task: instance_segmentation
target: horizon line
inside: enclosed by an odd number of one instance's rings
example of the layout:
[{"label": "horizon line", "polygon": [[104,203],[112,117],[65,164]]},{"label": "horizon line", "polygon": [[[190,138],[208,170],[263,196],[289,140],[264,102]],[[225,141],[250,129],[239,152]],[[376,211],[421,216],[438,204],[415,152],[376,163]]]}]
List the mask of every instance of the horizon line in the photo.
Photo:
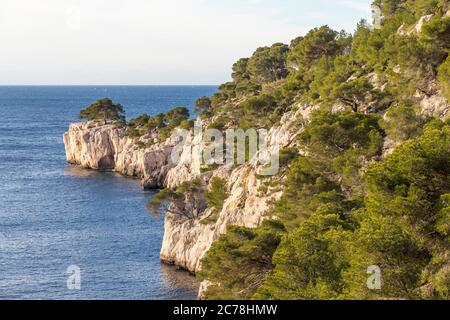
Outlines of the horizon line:
[{"label": "horizon line", "polygon": [[141,87],[150,86],[218,86],[221,84],[0,84],[0,87],[16,87],[25,86],[46,87],[44,86],[51,87],[62,87],[75,86],[73,87],[80,86],[92,86],[90,87],[99,86],[103,87],[126,86],[143,86]]}]

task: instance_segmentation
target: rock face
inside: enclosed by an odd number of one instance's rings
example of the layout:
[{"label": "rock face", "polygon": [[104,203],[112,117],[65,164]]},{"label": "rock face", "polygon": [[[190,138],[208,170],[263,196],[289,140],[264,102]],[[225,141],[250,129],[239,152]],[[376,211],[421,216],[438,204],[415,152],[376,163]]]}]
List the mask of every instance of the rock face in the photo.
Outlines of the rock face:
[{"label": "rock face", "polygon": [[[215,221],[205,222],[213,213],[212,209],[208,209],[204,204],[204,200],[200,194],[191,193],[178,205],[172,204],[165,216],[165,230],[161,253],[161,259],[166,262],[174,263],[192,272],[198,272],[201,267],[201,260],[212,244],[221,234],[225,233],[228,225],[236,225],[256,228],[269,213],[270,203],[281,196],[281,189],[272,189],[261,191],[264,181],[257,176],[259,165],[255,160],[235,168],[231,165],[224,165],[209,173],[201,173],[199,163],[183,164],[171,169],[166,180],[167,184],[173,187],[181,182],[199,178],[207,185],[211,177],[219,177],[227,181],[228,192],[229,196],[225,201],[222,209],[219,213],[215,213]],[[296,126],[298,118],[309,114],[309,108],[300,108],[296,113],[290,112],[285,115],[281,121],[281,126],[272,128],[267,135],[266,140],[269,149],[277,144],[280,149],[289,146],[294,140],[300,128]],[[188,144],[183,151],[182,158],[187,156],[199,141],[194,140],[192,144]]]},{"label": "rock face", "polygon": [[420,106],[423,114],[434,117],[444,120],[448,119],[450,116],[450,105],[448,101],[444,96],[438,94],[436,95],[428,96],[424,96],[420,102]]},{"label": "rock face", "polygon": [[[176,143],[170,139],[160,143],[156,143],[146,148],[136,147],[136,141],[126,135],[126,128],[111,124],[103,125],[93,122],[71,124],[64,137],[67,161],[72,164],[98,170],[111,170],[127,175],[141,178],[143,188],[161,188],[166,187],[174,189],[184,182],[199,178],[203,185],[195,192],[190,191],[183,194],[183,200],[170,205],[165,217],[164,237],[160,256],[162,261],[175,264],[194,273],[201,269],[201,260],[210,247],[213,241],[226,231],[228,224],[250,227],[257,227],[268,213],[270,202],[281,197],[281,189],[262,188],[265,182],[256,174],[261,166],[255,159],[245,164],[237,166],[223,165],[211,171],[202,173],[200,161],[191,157],[196,148],[203,148],[202,140],[195,136],[186,140],[180,151],[180,161],[175,164],[171,162],[171,153]],[[280,149],[290,145],[299,131],[297,119],[308,117],[310,108],[306,106],[300,106],[297,112],[289,112],[282,118],[280,126],[272,128],[265,138],[268,148],[272,153],[275,146]],[[222,210],[209,222],[201,221],[213,215],[213,210],[207,207],[204,196],[212,177],[219,177],[227,181],[229,197],[224,203]]]},{"label": "rock face", "polygon": [[163,143],[157,143],[147,148],[138,148],[134,140],[126,136],[126,129],[113,124],[103,125],[93,122],[71,124],[68,131],[63,136],[65,147],[67,161],[72,164],[79,165],[83,167],[99,170],[112,170],[128,176],[132,176],[141,178],[143,187],[148,188],[158,188],[164,186],[164,180],[168,171],[173,165],[170,160],[170,155],[173,147],[173,143],[169,139]]},{"label": "rock face", "polygon": [[[204,148],[203,141],[195,136],[187,138],[179,151],[180,161],[174,164],[171,159],[172,152],[177,143],[171,139],[142,148],[137,147],[136,141],[126,135],[126,128],[114,125],[101,125],[94,122],[72,124],[64,135],[67,162],[88,168],[100,170],[113,170],[122,174],[141,178],[143,188],[176,188],[184,182],[197,180],[201,183],[194,191],[184,192],[180,200],[171,203],[165,216],[164,235],[160,256],[162,261],[180,266],[194,273],[201,269],[201,261],[211,246],[226,230],[229,225],[256,227],[265,219],[271,216],[271,203],[281,197],[284,175],[278,175],[262,179],[258,173],[262,166],[254,159],[240,166],[223,165],[207,172],[202,172],[201,162],[191,155],[197,150]],[[316,106],[300,105],[284,115],[278,126],[271,128],[265,139],[266,144],[271,152],[288,147],[295,143],[296,135],[302,130],[303,122],[308,120],[310,113]],[[215,212],[207,207],[204,195],[213,176],[226,180],[229,197],[225,201],[220,212]],[[437,115],[441,118],[448,118],[448,102],[438,95],[422,99],[421,105],[424,113]],[[395,142],[387,140],[384,147],[386,155],[395,147]],[[207,283],[202,283],[200,293],[207,288]],[[156,141],[156,137],[150,135],[143,138]]]}]

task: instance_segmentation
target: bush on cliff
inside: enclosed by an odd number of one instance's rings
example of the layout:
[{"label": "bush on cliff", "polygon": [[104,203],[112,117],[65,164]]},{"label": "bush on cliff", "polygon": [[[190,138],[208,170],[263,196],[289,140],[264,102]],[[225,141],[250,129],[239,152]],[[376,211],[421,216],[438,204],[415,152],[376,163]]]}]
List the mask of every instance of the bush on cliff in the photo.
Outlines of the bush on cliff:
[{"label": "bush on cliff", "polygon": [[202,182],[200,179],[197,178],[192,180],[183,182],[176,189],[165,188],[161,190],[156,194],[148,201],[147,206],[151,213],[157,215],[171,203],[174,203],[180,207],[184,204],[182,202],[186,193],[201,192]]},{"label": "bush on cliff", "polygon": [[439,67],[438,72],[438,78],[443,92],[449,101],[450,99],[450,55],[449,55],[444,63]]},{"label": "bush on cliff", "polygon": [[258,288],[264,281],[266,273],[270,272],[273,267],[271,259],[272,255],[279,243],[282,235],[285,231],[283,225],[276,221],[266,220],[261,226],[255,229],[233,226],[229,226],[226,235],[222,235],[212,246],[205,257],[202,261],[202,269],[198,275],[200,279],[206,279],[213,283],[205,293],[205,299],[250,299]]},{"label": "bush on cliff", "polygon": [[[257,291],[255,298],[276,299],[334,299],[338,298],[363,299],[404,298],[408,299],[425,298],[448,299],[450,290],[450,272],[448,268],[450,250],[449,233],[448,196],[450,189],[450,125],[435,120],[426,126],[423,135],[402,145],[383,162],[372,165],[365,175],[365,187],[367,194],[362,208],[345,213],[340,206],[321,204],[314,213],[284,239],[274,253],[274,271]],[[380,267],[382,274],[382,285],[380,290],[370,290],[367,286],[367,268],[372,265]]]},{"label": "bush on cliff", "polygon": [[209,114],[209,113],[211,106],[211,99],[208,97],[204,96],[196,100],[195,105],[195,112],[199,114]]},{"label": "bush on cliff", "polygon": [[[207,224],[216,222],[219,214],[223,207],[224,202],[229,196],[227,190],[227,186],[226,181],[217,177],[211,178],[210,186],[210,190],[205,193],[205,199],[208,207],[213,209],[210,215],[200,221],[203,224]],[[209,168],[204,168],[203,171],[208,169]]]},{"label": "bush on cliff", "polygon": [[248,61],[246,67],[251,79],[258,83],[264,83],[276,81],[285,78],[288,73],[286,65],[286,56],[289,50],[287,45],[281,43],[277,43],[269,47],[258,48]]},{"label": "bush on cliff", "polygon": [[182,195],[178,193],[177,192],[167,188],[161,190],[153,196],[150,199],[147,204],[147,207],[152,214],[156,216],[158,216],[163,208],[167,207],[170,203],[171,202],[175,201],[181,198]]},{"label": "bush on cliff", "polygon": [[290,63],[295,65],[296,68],[308,72],[309,70],[314,64],[318,60],[323,57],[332,57],[342,52],[349,45],[349,40],[348,35],[344,32],[339,33],[339,32],[333,30],[327,26],[322,26],[322,27],[311,30],[303,37],[298,38],[292,45],[292,48],[288,56]]},{"label": "bush on cliff", "polygon": [[89,106],[82,110],[81,110],[79,115],[80,119],[95,120],[103,120],[105,125],[109,121],[113,121],[125,123],[125,113],[121,104],[115,103],[109,98],[105,98],[98,100]]},{"label": "bush on cliff", "polygon": [[138,138],[152,130],[157,129],[159,130],[159,139],[162,141],[169,137],[173,129],[177,127],[181,127],[186,129],[190,129],[194,123],[189,122],[189,111],[184,107],[177,107],[170,110],[166,113],[159,113],[153,116],[144,113],[132,119],[128,123],[127,135],[134,138]]},{"label": "bush on cliff", "polygon": [[226,181],[217,177],[211,178],[210,190],[205,193],[205,198],[209,208],[213,208],[217,212],[221,210],[223,206],[224,202],[229,196],[227,190],[227,186]]},{"label": "bush on cliff", "polygon": [[275,267],[273,274],[269,274],[265,282],[257,291],[253,298],[258,299],[283,299],[287,300],[298,299],[330,299],[337,298],[343,287],[341,273],[348,265],[347,258],[344,252],[344,246],[351,233],[352,227],[343,217],[342,213],[333,206],[321,205],[315,213],[310,216],[300,227],[284,237],[274,254],[273,259]]},{"label": "bush on cliff", "polygon": [[[423,97],[436,95],[440,88],[449,99],[448,20],[442,18],[449,8],[446,0],[375,0],[381,6],[383,17],[381,28],[376,29],[363,20],[352,37],[323,26],[293,40],[286,54],[288,76],[278,79],[269,76],[272,70],[258,69],[259,76],[255,78],[254,66],[249,71],[249,58],[240,59],[233,67],[233,81],[222,85],[211,99],[214,121],[223,129],[227,127],[269,126],[279,120],[279,114],[313,103],[319,111],[313,111],[298,138],[290,147],[298,148],[299,155],[289,152],[286,167],[279,175],[283,177],[284,193],[267,215],[275,215],[283,232],[270,231],[268,239],[278,238],[278,242],[257,242],[262,226],[255,229],[232,227],[213,245],[202,266],[202,278],[213,282],[205,298],[334,299],[374,299],[449,298],[450,286],[449,260],[450,210],[449,163],[449,124],[424,118],[411,106],[419,106]],[[372,265],[380,266],[382,274],[382,290],[367,289],[368,268]],[[382,153],[385,136],[402,143],[392,155],[384,158]],[[412,32],[419,18],[426,14],[434,14],[433,19],[424,23],[422,33]],[[332,107],[345,104],[354,111],[331,112]],[[258,52],[264,56],[258,62],[267,61],[267,48]],[[387,114],[384,121],[373,111]],[[270,257],[271,263],[259,263]]]},{"label": "bush on cliff", "polygon": [[423,116],[419,115],[413,107],[403,106],[399,106],[397,107],[391,107],[387,112],[384,120],[380,120],[380,124],[390,138],[394,139],[393,140],[401,142],[410,139],[415,138],[421,135],[423,126],[426,120]]}]

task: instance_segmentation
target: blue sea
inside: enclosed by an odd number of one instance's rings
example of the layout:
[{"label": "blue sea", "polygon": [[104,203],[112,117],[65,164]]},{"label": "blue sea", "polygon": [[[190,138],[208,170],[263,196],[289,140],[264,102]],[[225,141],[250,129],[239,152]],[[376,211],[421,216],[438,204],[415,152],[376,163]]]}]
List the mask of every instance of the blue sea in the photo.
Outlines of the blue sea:
[{"label": "blue sea", "polygon": [[[101,173],[71,166],[66,163],[62,136],[70,123],[76,121],[79,110],[100,98],[108,97],[124,105],[128,119],[142,113],[155,114],[177,106],[185,106],[192,110],[194,101],[201,96],[214,94],[216,86],[16,86],[12,87],[0,87],[0,299],[192,299],[196,296],[198,285],[194,277],[184,271],[160,263],[159,255],[163,234],[163,216],[155,217],[146,210],[145,204],[155,191],[143,191],[138,180],[123,177],[113,173]],[[68,271],[72,265],[79,269],[79,288],[70,285],[74,275]]]}]

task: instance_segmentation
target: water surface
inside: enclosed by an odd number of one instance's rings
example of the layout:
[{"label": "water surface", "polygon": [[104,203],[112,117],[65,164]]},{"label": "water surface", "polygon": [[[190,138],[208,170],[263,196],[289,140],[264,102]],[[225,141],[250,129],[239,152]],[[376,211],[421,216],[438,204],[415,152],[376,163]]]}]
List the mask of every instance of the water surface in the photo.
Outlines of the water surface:
[{"label": "water surface", "polygon": [[[109,97],[123,104],[129,118],[145,112],[152,114],[166,111],[175,106],[187,106],[191,109],[196,98],[214,93],[216,86],[173,86],[133,87],[129,86],[99,87],[0,87],[0,299],[195,299],[198,283],[187,273],[160,263],[159,256],[163,233],[163,217],[152,217],[144,207],[154,191],[142,191],[138,180],[123,177],[113,173],[100,173],[66,165],[62,135],[68,125],[76,119],[80,109],[100,98]],[[67,289],[67,267],[77,265],[81,271],[81,290],[71,290]]]}]

